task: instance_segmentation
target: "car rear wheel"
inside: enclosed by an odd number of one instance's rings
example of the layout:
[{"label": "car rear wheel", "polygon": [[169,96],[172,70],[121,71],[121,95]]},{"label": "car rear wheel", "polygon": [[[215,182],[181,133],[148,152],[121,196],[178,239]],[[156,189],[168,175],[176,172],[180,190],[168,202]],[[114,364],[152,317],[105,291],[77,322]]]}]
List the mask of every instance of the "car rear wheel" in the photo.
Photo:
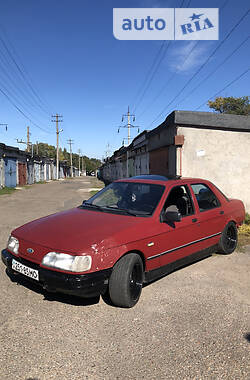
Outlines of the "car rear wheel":
[{"label": "car rear wheel", "polygon": [[130,253],[120,259],[115,265],[112,272],[109,282],[109,293],[111,301],[114,305],[126,308],[130,308],[134,306],[138,301],[140,297],[142,289],[143,281],[143,264],[141,259],[139,255],[135,253]]},{"label": "car rear wheel", "polygon": [[237,228],[234,222],[233,223],[232,221],[227,224],[222,233],[218,247],[219,248],[218,252],[221,253],[226,254],[230,254],[236,249],[238,240],[238,233]]}]

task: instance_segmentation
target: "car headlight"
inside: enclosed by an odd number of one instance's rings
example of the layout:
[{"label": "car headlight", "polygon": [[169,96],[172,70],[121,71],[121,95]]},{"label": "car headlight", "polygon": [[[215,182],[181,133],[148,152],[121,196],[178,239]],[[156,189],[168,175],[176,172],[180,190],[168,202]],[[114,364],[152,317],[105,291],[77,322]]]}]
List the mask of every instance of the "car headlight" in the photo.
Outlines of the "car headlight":
[{"label": "car headlight", "polygon": [[9,240],[8,238],[7,249],[10,251],[16,254],[18,254],[19,247],[19,243],[18,239],[10,235]]},{"label": "car headlight", "polygon": [[45,255],[42,261],[42,265],[67,271],[76,272],[83,272],[88,270],[91,268],[92,260],[91,256],[75,256],[63,253],[51,252],[49,252],[49,253]]}]

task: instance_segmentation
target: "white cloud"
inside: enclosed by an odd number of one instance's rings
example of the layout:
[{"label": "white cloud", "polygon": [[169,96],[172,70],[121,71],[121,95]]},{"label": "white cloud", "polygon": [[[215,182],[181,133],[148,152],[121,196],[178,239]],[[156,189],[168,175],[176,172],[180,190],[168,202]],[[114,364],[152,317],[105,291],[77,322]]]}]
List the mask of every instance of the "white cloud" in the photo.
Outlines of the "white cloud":
[{"label": "white cloud", "polygon": [[175,47],[171,53],[171,57],[169,62],[171,70],[184,73],[191,70],[202,63],[207,56],[208,44],[202,44],[198,41],[190,41],[192,42],[187,42],[179,48]]}]

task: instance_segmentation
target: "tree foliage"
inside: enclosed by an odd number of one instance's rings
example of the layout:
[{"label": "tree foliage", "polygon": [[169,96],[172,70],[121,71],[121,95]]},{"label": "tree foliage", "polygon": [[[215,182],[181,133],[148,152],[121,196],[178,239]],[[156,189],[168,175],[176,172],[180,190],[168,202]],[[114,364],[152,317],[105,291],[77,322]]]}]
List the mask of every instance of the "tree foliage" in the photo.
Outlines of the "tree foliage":
[{"label": "tree foliage", "polygon": [[241,115],[250,115],[250,108],[249,97],[247,96],[237,98],[235,97],[218,97],[213,101],[208,101],[208,106],[213,109],[217,112],[222,113]]},{"label": "tree foliage", "polygon": [[[34,151],[35,155],[38,151],[38,155],[42,157],[47,157],[52,159],[56,159],[56,149],[54,146],[44,143],[39,143],[38,146],[34,146]],[[80,159],[80,166],[81,170],[83,169],[82,165],[82,163],[86,171],[90,173],[98,169],[101,165],[101,161],[98,159],[94,158],[90,158],[86,156],[81,156]],[[71,153],[67,152],[66,148],[63,149],[59,148],[59,160],[62,161],[66,161],[69,166],[70,166],[70,154]],[[73,166],[78,168],[79,166],[79,155],[74,153],[72,153],[72,160]]]}]

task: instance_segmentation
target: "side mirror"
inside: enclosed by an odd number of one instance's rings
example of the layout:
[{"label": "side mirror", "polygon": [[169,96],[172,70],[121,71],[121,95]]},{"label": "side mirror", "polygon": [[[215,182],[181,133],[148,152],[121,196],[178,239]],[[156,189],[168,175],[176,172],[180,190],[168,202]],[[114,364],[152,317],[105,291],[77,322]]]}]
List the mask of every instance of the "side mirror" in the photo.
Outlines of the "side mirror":
[{"label": "side mirror", "polygon": [[173,205],[171,206],[170,206],[162,213],[161,218],[161,222],[169,223],[180,222],[182,218],[181,214],[179,212],[177,207]]}]

